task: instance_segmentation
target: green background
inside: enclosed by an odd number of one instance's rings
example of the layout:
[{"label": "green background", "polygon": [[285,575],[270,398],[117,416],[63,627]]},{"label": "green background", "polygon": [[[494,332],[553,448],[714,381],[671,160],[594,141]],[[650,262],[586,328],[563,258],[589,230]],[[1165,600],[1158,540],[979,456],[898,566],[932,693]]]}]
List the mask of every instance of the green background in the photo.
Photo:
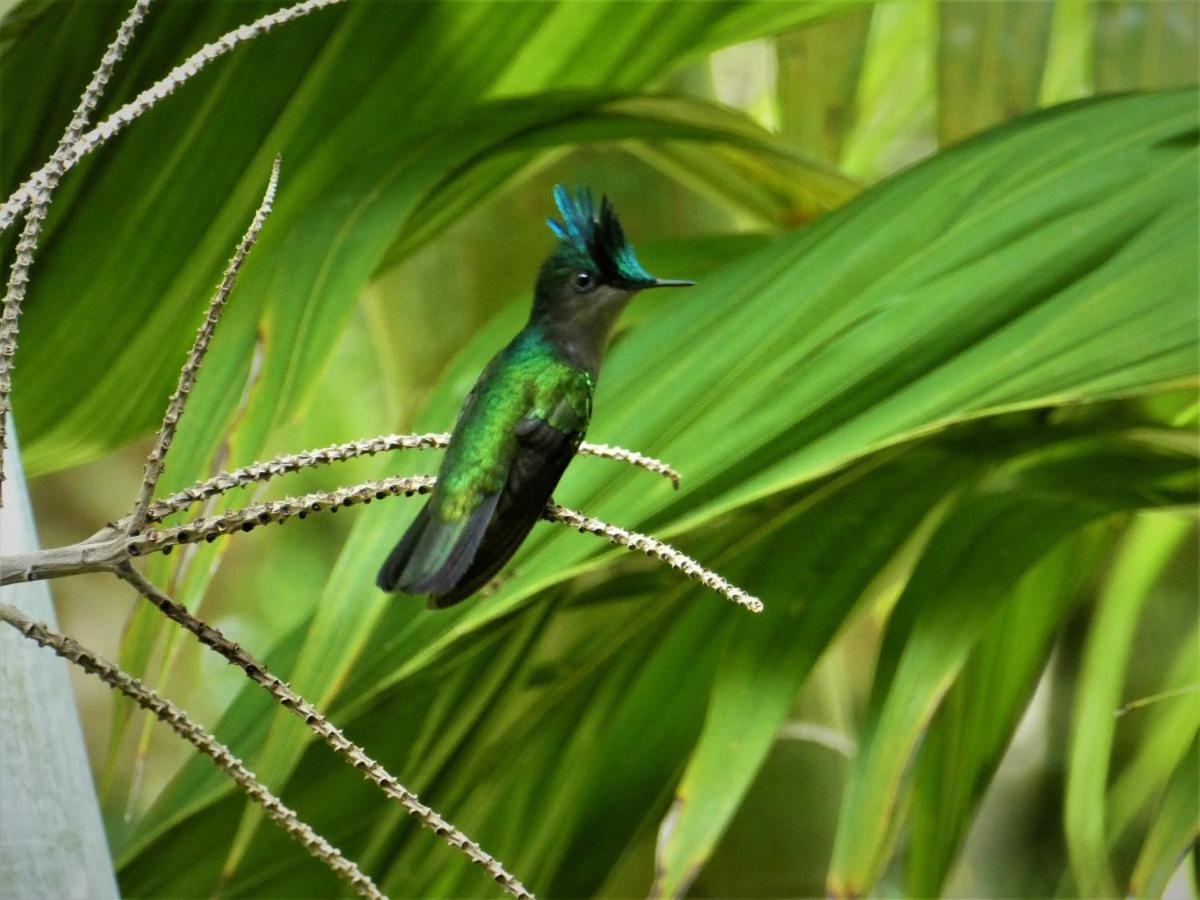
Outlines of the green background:
[{"label": "green background", "polygon": [[[611,196],[651,272],[701,281],[695,290],[641,298],[624,318],[601,379],[590,438],[662,457],[683,473],[683,488],[600,459],[576,461],[555,498],[611,522],[667,538],[765,601],[753,618],[667,569],[553,525],[538,526],[496,594],[440,613],[374,591],[372,574],[420,501],[393,500],[148,561],[148,574],[287,678],[402,780],[542,895],[812,896],[825,894],[1021,896],[1160,894],[1196,833],[1197,633],[1195,527],[1197,324],[1197,7],[1190,2],[918,3],[352,3],[295,21],[216,62],[65,178],[44,233],[16,354],[14,409],[44,545],[78,539],[128,510],[146,449],[206,300],[260,196],[274,154],[284,157],[278,205],[238,283],[168,463],[163,492],[253,459],[392,431],[445,430],[481,365],[524,320],[554,182],[584,183]],[[489,896],[486,878],[385,800],[258,690],[101,578],[54,585],[65,627],[197,714],[295,809],[396,896]],[[341,889],[203,760],[95,684],[77,682],[118,876],[127,895],[326,895]],[[46,158],[125,6],[31,1],[12,8],[0,28],[0,177],[9,190]],[[116,72],[103,116],[195,49],[274,5],[159,3]],[[290,476],[261,495],[275,497],[436,466],[427,453],[371,459]]]}]

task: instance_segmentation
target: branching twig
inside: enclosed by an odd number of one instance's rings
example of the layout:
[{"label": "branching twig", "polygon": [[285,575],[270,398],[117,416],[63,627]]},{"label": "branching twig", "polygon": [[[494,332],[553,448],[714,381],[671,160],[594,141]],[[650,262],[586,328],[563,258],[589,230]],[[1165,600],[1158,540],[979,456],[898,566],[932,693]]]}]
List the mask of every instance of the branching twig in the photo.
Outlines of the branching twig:
[{"label": "branching twig", "polygon": [[[5,564],[0,574],[0,585],[28,581],[79,571],[108,570],[135,557],[157,552],[168,553],[177,545],[213,541],[218,537],[308,515],[358,505],[391,496],[424,494],[432,490],[437,478],[427,475],[393,477],[327,491],[251,504],[243,508],[165,528],[150,528],[129,537],[114,529],[106,529],[83,544],[0,559]],[[648,535],[631,531],[550,503],[542,518],[606,538],[611,542],[662,561],[751,612],[762,612],[762,602],[670,545]]]},{"label": "branching twig", "polygon": [[543,518],[549,521],[561,523],[585,532],[603,537],[613,543],[660,560],[747,610],[757,613],[762,611],[763,605],[759,599],[732,585],[727,580],[671,546],[653,537],[621,528],[564,507],[551,503],[543,513]]},{"label": "branching twig", "polygon": [[[276,27],[343,0],[307,0],[264,16],[251,23],[240,26],[201,48],[167,74],[75,141],[63,156],[63,172],[75,166],[85,156],[106,142],[158,102],[168,96],[209,64],[238,45]],[[48,163],[29,177],[0,207],[0,232],[7,230],[18,215],[30,206],[41,185],[45,183],[53,166]]]},{"label": "branching twig", "polygon": [[65,154],[79,138],[83,129],[87,124],[105,89],[114,68],[126,51],[136,29],[142,22],[152,0],[138,0],[119,27],[117,35],[107,49],[79,101],[70,122],[52,156],[62,161]]},{"label": "branching twig", "polygon": [[388,796],[396,800],[414,817],[453,847],[459,850],[480,866],[513,897],[532,900],[532,894],[495,859],[467,836],[426,805],[361,748],[352,742],[318,710],[236,643],[230,640],[219,631],[191,614],[126,563],[116,569],[117,574],[168,617],[192,633],[204,644],[244,671],[248,677],[266,689],[279,703],[302,719],[308,728],[324,740],[334,751],[347,760]]},{"label": "branching twig", "polygon": [[[373,500],[402,494],[409,496],[430,492],[437,481],[432,475],[393,477],[329,491],[314,492],[302,496],[258,503],[217,516],[200,518],[181,525],[160,529],[150,528],[128,539],[125,546],[130,557],[156,552],[169,552],[174,545],[214,540],[218,537],[240,531],[249,531],[260,525],[284,522],[291,518],[305,518],[308,514],[368,503]],[[545,520],[561,523],[584,532],[601,536],[614,543],[658,559],[751,612],[762,612],[761,601],[736,587],[720,576],[668,544],[650,536],[624,529],[551,503],[543,514]]]},{"label": "branching twig", "polygon": [[147,528],[141,533],[128,538],[124,545],[129,558],[155,552],[169,552],[172,546],[203,541],[211,542],[220,536],[240,531],[252,531],[256,526],[283,522],[291,518],[305,518],[308,514],[369,503],[373,500],[401,494],[408,496],[430,492],[435,481],[434,476],[419,475],[415,476],[399,476],[329,491],[314,492],[301,496],[257,503],[216,516],[204,517],[176,526],[165,528]]},{"label": "branching twig", "polygon": [[11,375],[21,312],[41,228],[47,214],[52,195],[66,171],[70,168],[68,152],[78,139],[107,84],[113,69],[128,46],[131,36],[144,17],[151,0],[138,0],[119,27],[117,35],[107,49],[84,91],[62,136],[43,169],[27,183],[30,187],[28,211],[23,229],[18,241],[0,316],[0,506],[3,502],[3,484],[4,478],[3,451],[7,444],[7,415],[11,390]]},{"label": "branching twig", "polygon": [[678,490],[681,483],[681,476],[673,467],[658,459],[633,451],[624,448],[603,444],[595,444],[584,442],[579,449],[580,454],[587,455],[624,462],[662,476],[670,480],[674,489]]},{"label": "branching twig", "polygon": [[309,468],[392,450],[439,448],[445,446],[446,434],[418,434],[414,435],[389,435],[280,456],[267,461],[258,462],[227,472],[220,473],[151,504],[148,510],[147,521],[156,522],[197,503],[238,488]]},{"label": "branching twig", "polygon": [[[0,558],[0,585],[95,571],[111,571],[129,583],[167,616],[238,667],[304,721],[306,726],[423,824],[479,865],[514,898],[533,898],[529,891],[477,844],[424,804],[305,700],[238,645],[188,611],[131,567],[131,558],[151,552],[169,553],[175,545],[205,540],[263,525],[403,494],[427,493],[436,482],[432,476],[395,477],[293,498],[251,504],[242,509],[170,527],[145,527],[197,502],[239,487],[310,467],[391,450],[447,446],[448,435],[390,435],[277,458],[218,475],[157,502],[152,500],[187,400],[239,270],[271,210],[280,170],[277,157],[263,200],[227,268],[198,331],[146,465],[142,484],[130,515],[79,544]],[[39,231],[54,190],[62,176],[79,161],[222,54],[272,28],[341,0],[308,0],[263,17],[208,44],[85,135],[80,132],[150,0],[138,0],[88,86],[56,151],[0,208],[0,233],[28,209],[0,320],[0,450],[5,440],[4,417],[10,391],[10,373],[20,312]],[[34,640],[133,698],[207,755],[307,849],[365,897],[382,896],[370,879],[275,797],[224,747],[179,710],[135,679],[15,609],[0,602],[0,617]],[[763,604],[667,544],[551,504],[543,516],[662,560],[750,611],[760,611]],[[621,448],[584,443],[581,453],[627,462],[669,478],[678,489],[679,473],[661,461]]]},{"label": "branching twig", "polygon": [[[153,523],[194,504],[234,489],[304,469],[376,454],[380,452],[411,449],[440,449],[447,446],[450,435],[444,432],[409,435],[387,435],[329,446],[314,450],[280,456],[266,462],[257,462],[235,470],[221,473],[153,503],[148,507],[146,520]],[[580,454],[622,461],[668,478],[678,490],[681,476],[671,466],[655,458],[622,448],[584,442],[579,449]]]},{"label": "branching twig", "polygon": [[0,618],[30,639],[87,672],[98,677],[112,688],[121,692],[152,713],[212,760],[236,782],[249,797],[262,806],[268,816],[279,824],[313,856],[324,863],[363,897],[385,900],[384,896],[366,874],[308,825],[257,779],[231,751],[186,716],[182,711],[136,679],[84,648],[72,639],[48,628],[45,624],[31,620],[13,606],[0,602]]},{"label": "branching twig", "polygon": [[198,330],[187,359],[180,373],[176,389],[171,397],[153,448],[146,461],[143,479],[137,502],[126,527],[128,534],[136,533],[145,523],[153,493],[164,468],[165,457],[177,430],[177,426],[217,325],[240,269],[257,239],[272,209],[279,177],[280,160],[277,155],[273,163],[268,184],[261,202],[248,228],[228,264],[221,282],[209,303],[205,318]]}]

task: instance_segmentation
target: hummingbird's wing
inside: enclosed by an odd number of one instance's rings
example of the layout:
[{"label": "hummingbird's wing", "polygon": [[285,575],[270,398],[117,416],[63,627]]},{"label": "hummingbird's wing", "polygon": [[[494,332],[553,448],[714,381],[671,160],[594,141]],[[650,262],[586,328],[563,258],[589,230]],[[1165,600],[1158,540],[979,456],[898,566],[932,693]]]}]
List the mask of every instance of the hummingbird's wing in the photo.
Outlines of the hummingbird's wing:
[{"label": "hummingbird's wing", "polygon": [[[590,379],[573,374],[544,386],[530,407],[518,407],[497,416],[504,421],[486,423],[490,411],[474,392],[464,405],[455,433],[474,434],[457,447],[453,437],[433,496],[388,557],[376,581],[383,590],[430,595],[431,606],[447,606],[466,598],[495,574],[514,553],[539,517],[583,437],[590,411]],[[480,440],[480,436],[503,426],[503,439]],[[480,445],[489,448],[484,454],[474,452]]]},{"label": "hummingbird's wing", "polygon": [[517,551],[544,510],[565,470],[582,442],[587,423],[586,416],[575,416],[570,409],[560,409],[551,418],[554,424],[540,417],[530,416],[520,421],[516,430],[518,447],[511,464],[505,486],[498,496],[486,529],[472,559],[453,586],[445,590],[431,592],[430,607],[445,608],[466,599],[492,579]]},{"label": "hummingbird's wing", "polygon": [[446,504],[437,502],[449,489],[447,485],[455,480],[454,467],[465,469],[472,465],[471,460],[464,460],[456,450],[462,435],[471,421],[481,389],[487,384],[493,361],[467,396],[459,413],[434,494],[422,509],[386,559],[375,580],[380,588],[389,592],[397,590],[412,594],[432,593],[451,587],[471,561],[498,501],[502,479],[497,479],[494,489],[479,492],[477,502],[458,505],[467,507],[460,512],[450,513],[445,509]]}]

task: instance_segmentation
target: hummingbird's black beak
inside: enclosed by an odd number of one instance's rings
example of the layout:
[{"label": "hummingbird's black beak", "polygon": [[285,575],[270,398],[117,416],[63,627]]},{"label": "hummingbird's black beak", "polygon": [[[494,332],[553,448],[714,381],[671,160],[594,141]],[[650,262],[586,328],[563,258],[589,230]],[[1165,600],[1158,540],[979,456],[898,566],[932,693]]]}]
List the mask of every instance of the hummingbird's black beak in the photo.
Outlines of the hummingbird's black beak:
[{"label": "hummingbird's black beak", "polygon": [[647,286],[652,288],[671,287],[685,287],[694,286],[696,282],[688,280],[683,280],[663,279],[655,278],[653,282]]}]

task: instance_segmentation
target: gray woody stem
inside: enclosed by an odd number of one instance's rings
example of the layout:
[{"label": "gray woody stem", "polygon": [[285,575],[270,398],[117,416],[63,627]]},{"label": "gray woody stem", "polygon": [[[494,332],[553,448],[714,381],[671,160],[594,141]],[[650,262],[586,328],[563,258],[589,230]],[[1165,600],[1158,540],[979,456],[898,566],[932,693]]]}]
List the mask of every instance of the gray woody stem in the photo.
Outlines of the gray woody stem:
[{"label": "gray woody stem", "polygon": [[98,677],[112,688],[121,692],[152,713],[208,757],[234,780],[250,798],[263,807],[268,816],[279,824],[313,856],[324,863],[363,897],[385,900],[384,896],[370,879],[350,860],[302,821],[251,773],[240,760],[179,709],[140,682],[84,648],[72,639],[50,629],[44,624],[31,620],[13,606],[0,602],[0,619],[41,646],[50,648],[58,655],[85,671]]},{"label": "gray woody stem", "polygon": [[257,239],[272,209],[279,178],[280,160],[277,155],[273,163],[267,187],[261,202],[248,228],[228,264],[221,282],[210,301],[204,320],[198,330],[187,360],[180,373],[176,390],[172,395],[154,446],[146,461],[144,475],[137,503],[127,522],[126,531],[131,534],[136,533],[146,522],[148,509],[156,486],[165,466],[165,458],[174,437],[189,394],[194,385],[210,343],[240,269]]},{"label": "gray woody stem", "polygon": [[482,868],[513,897],[532,900],[533,895],[495,859],[467,836],[426,805],[361,748],[352,742],[313,706],[237,644],[226,637],[218,630],[195,617],[130,566],[125,563],[115,571],[165,615],[192,633],[204,644],[244,671],[249,678],[263,687],[284,707],[302,719],[308,728],[320,737],[337,753],[348,761],[388,796],[397,801],[413,816],[449,844],[462,852]]},{"label": "gray woody stem", "polygon": [[11,390],[11,377],[20,317],[42,225],[46,217],[53,193],[65,172],[70,168],[69,151],[78,139],[107,84],[113,69],[127,47],[134,31],[143,19],[151,0],[138,0],[125,18],[83,93],[68,125],[46,165],[28,182],[29,198],[24,208],[28,209],[24,227],[18,240],[0,318],[0,504],[2,504],[4,475],[3,450],[7,441],[7,415]]}]

